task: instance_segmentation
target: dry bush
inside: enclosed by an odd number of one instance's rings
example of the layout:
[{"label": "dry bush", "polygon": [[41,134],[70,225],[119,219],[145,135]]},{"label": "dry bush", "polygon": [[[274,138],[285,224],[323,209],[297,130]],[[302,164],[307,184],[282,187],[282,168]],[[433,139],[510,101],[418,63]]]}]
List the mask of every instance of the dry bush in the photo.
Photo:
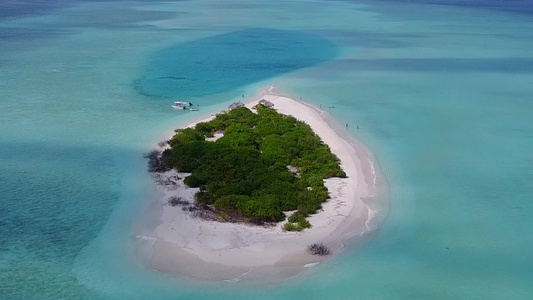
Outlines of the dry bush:
[{"label": "dry bush", "polygon": [[330,254],[330,250],[328,247],[321,243],[316,243],[311,245],[310,244],[307,248],[307,251],[309,254],[321,256],[325,256]]}]

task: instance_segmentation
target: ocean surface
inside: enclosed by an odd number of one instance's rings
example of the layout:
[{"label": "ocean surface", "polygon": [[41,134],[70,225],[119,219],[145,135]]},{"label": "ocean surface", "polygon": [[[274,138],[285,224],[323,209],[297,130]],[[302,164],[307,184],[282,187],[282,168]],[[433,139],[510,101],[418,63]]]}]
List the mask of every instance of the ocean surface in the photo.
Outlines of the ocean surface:
[{"label": "ocean surface", "polygon": [[[25,1],[5,0],[0,3],[0,299],[513,299],[533,299],[533,4],[526,0],[280,1],[103,1]],[[374,154],[388,190],[376,205],[383,220],[363,245],[348,245],[338,257],[282,284],[252,287],[236,283],[197,284],[154,272],[135,259],[132,244],[138,242],[133,230],[155,189],[142,156],[178,124],[222,108],[271,84],[278,91],[323,107],[342,124],[349,123],[350,134],[364,143]],[[200,112],[176,112],[169,107],[174,98],[185,98],[200,106]]]}]

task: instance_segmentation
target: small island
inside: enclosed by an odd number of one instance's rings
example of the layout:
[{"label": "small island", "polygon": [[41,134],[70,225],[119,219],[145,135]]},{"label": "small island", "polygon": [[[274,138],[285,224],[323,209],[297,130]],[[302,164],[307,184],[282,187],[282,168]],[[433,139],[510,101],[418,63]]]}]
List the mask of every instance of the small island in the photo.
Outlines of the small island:
[{"label": "small island", "polygon": [[337,124],[325,111],[304,102],[272,94],[269,87],[251,101],[234,103],[225,111],[189,125],[181,126],[155,150],[146,155],[152,176],[158,184],[158,192],[141,218],[145,224],[139,226],[136,242],[141,261],[159,272],[187,278],[232,282],[277,281],[293,276],[308,268],[316,266],[338,252],[349,238],[363,236],[372,229],[374,212],[367,204],[373,201],[377,179],[371,154],[361,145],[349,137],[345,127]]},{"label": "small island", "polygon": [[[307,219],[308,215],[316,213],[330,196],[322,180],[333,177],[346,177],[339,164],[339,160],[312,130],[306,123],[297,120],[293,117],[281,114],[259,103],[254,107],[255,113],[246,107],[239,107],[217,115],[213,120],[198,123],[192,128],[179,129],[169,142],[170,147],[163,152],[160,158],[153,157],[150,162],[151,170],[168,170],[173,169],[181,173],[192,173],[183,180],[187,186],[200,189],[195,195],[195,210],[202,209],[213,221],[246,222],[252,224],[271,224],[286,220],[286,212],[293,211],[282,228],[289,231],[299,231],[312,226]],[[215,132],[222,136],[214,141]]]}]

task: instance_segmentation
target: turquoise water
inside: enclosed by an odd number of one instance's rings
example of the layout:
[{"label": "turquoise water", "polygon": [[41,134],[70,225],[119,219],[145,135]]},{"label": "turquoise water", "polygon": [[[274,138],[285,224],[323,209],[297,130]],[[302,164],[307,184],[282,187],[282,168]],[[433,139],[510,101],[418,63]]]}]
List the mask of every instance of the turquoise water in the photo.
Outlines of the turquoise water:
[{"label": "turquoise water", "polygon": [[[417,1],[386,2],[340,1],[275,1],[256,3],[252,1],[109,2],[26,2],[27,7],[7,1],[0,18],[0,299],[469,299],[530,299],[533,294],[532,214],[533,176],[533,27],[530,4],[498,7],[471,1],[466,6],[440,0],[444,5],[427,5]],[[173,111],[169,106],[175,85],[147,80],[167,76],[194,79],[195,84],[181,86],[206,114],[272,83],[279,90],[324,107],[341,123],[360,124],[360,131],[351,126],[351,134],[364,142],[374,154],[388,186],[386,219],[363,246],[350,245],[336,258],[303,275],[274,287],[252,287],[228,284],[198,285],[152,272],[134,259],[131,244],[135,241],[132,228],[154,190],[141,155],[162,138],[169,128],[199,115]],[[268,44],[280,39],[299,41],[286,48],[250,43],[250,35]],[[226,62],[229,56],[243,72],[221,72],[212,65]],[[177,64],[164,66],[166,54]],[[203,61],[208,67],[193,67]]]}]

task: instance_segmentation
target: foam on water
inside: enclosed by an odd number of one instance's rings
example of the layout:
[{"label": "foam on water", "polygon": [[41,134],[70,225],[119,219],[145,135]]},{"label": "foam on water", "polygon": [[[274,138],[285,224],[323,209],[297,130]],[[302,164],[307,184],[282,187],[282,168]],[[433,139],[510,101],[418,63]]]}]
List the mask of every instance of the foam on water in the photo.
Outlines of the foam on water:
[{"label": "foam on water", "polygon": [[318,266],[321,262],[316,262],[314,263],[309,263],[304,265],[304,268],[310,268]]}]

